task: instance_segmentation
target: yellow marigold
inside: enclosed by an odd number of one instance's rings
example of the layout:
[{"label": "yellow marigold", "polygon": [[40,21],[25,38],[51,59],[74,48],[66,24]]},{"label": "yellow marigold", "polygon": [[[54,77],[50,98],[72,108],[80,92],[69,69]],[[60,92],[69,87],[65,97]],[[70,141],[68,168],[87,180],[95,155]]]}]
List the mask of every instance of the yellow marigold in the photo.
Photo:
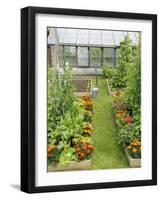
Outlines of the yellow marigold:
[{"label": "yellow marigold", "polygon": [[137,151],[137,149],[135,148],[133,148],[133,152],[136,153]]},{"label": "yellow marigold", "polygon": [[129,145],[130,146],[127,146],[128,151],[129,150],[133,148]]}]

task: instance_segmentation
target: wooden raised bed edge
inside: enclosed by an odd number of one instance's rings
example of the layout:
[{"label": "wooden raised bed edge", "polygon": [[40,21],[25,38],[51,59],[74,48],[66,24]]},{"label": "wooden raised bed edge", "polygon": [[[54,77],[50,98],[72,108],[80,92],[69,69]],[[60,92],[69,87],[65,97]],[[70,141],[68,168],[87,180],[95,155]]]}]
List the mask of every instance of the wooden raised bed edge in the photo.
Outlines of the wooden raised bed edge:
[{"label": "wooden raised bed edge", "polygon": [[132,158],[128,152],[126,148],[124,148],[124,151],[129,163],[130,167],[141,167],[141,158]]},{"label": "wooden raised bed edge", "polygon": [[111,96],[115,94],[115,92],[113,91],[111,91],[109,83],[109,81],[110,80],[106,79],[107,88],[109,93]]},{"label": "wooden raised bed edge", "polygon": [[91,169],[91,160],[84,160],[79,162],[77,161],[70,161],[70,163],[65,166],[60,166],[62,165],[58,164],[55,166],[48,166],[48,172],[64,171],[81,170],[87,170]]}]

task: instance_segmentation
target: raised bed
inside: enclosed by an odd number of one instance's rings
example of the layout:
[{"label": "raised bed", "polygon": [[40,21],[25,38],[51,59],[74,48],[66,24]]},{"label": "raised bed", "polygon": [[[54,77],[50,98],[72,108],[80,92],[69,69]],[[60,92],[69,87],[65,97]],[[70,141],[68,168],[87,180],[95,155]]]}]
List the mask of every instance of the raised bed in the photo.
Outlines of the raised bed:
[{"label": "raised bed", "polygon": [[134,167],[132,168],[137,167],[141,167],[141,159],[133,158],[131,157],[126,148],[125,149],[124,148],[125,154],[128,160],[130,167]]},{"label": "raised bed", "polygon": [[87,170],[91,169],[91,160],[84,160],[79,162],[73,161],[71,161],[68,165],[64,166],[62,166],[59,164],[55,165],[57,166],[51,166],[53,165],[48,166],[48,172],[64,171],[80,170]]},{"label": "raised bed", "polygon": [[90,79],[82,79],[78,80],[80,79],[76,79],[74,80],[73,81],[73,82],[75,86],[76,90],[75,94],[76,96],[80,96],[91,95],[92,87],[92,80]]},{"label": "raised bed", "polygon": [[110,95],[114,95],[115,93],[115,91],[112,91],[110,87],[109,81],[110,80],[106,79],[107,88]]}]

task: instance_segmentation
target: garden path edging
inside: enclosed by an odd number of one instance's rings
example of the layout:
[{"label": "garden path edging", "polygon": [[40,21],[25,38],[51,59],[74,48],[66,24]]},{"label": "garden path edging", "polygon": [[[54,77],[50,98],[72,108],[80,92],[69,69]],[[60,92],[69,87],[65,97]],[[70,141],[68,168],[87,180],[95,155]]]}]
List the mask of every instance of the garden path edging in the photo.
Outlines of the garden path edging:
[{"label": "garden path edging", "polygon": [[48,166],[48,172],[62,171],[66,171],[79,170],[89,170],[91,167],[91,160],[84,160],[79,162],[77,161],[70,161],[70,162],[69,164],[65,166],[60,166],[62,165],[58,164],[55,166]]}]

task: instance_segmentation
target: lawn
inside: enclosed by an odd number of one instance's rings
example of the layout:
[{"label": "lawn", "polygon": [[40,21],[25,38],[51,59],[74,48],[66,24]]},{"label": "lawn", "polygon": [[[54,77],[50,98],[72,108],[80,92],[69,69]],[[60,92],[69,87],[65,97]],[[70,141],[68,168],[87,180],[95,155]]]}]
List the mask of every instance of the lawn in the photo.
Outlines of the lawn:
[{"label": "lawn", "polygon": [[94,134],[93,138],[94,142],[95,150],[92,157],[92,169],[106,169],[121,168],[125,168],[129,167],[128,162],[123,151],[122,146],[118,145],[116,138],[117,134],[117,130],[114,126],[112,110],[112,97],[108,95],[106,87],[106,84],[105,79],[100,78],[98,81],[99,93],[96,99],[94,99],[96,106],[94,110],[93,122]]}]

